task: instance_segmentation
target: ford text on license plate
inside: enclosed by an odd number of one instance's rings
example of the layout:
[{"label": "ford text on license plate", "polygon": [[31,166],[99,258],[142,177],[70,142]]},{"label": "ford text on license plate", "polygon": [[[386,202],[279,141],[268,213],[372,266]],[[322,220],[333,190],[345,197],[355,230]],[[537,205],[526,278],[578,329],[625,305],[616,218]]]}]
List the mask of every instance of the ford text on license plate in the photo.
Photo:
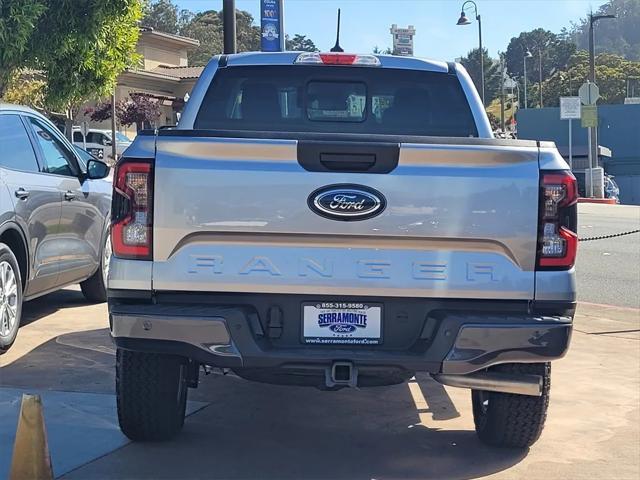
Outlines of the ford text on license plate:
[{"label": "ford text on license plate", "polygon": [[373,304],[342,302],[303,303],[303,343],[315,344],[375,345],[382,343],[381,335],[382,331],[382,306]]}]

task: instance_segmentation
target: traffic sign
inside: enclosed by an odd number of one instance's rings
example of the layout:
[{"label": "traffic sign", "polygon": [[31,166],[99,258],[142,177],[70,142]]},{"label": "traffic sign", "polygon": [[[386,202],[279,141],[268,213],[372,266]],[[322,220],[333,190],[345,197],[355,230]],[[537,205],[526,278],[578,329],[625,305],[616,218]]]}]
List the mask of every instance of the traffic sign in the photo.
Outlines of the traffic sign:
[{"label": "traffic sign", "polygon": [[560,118],[563,120],[580,119],[581,115],[581,102],[579,97],[560,97]]},{"label": "traffic sign", "polygon": [[89,129],[89,125],[87,121],[83,121],[82,123],[81,121],[81,130],[83,137],[86,137],[88,133]]},{"label": "traffic sign", "polygon": [[595,105],[583,105],[581,113],[581,127],[586,128],[597,127],[598,123],[597,106]]},{"label": "traffic sign", "polygon": [[579,89],[578,94],[581,101],[583,105],[595,105],[598,99],[600,98],[598,86],[594,83],[590,82],[585,82]]}]

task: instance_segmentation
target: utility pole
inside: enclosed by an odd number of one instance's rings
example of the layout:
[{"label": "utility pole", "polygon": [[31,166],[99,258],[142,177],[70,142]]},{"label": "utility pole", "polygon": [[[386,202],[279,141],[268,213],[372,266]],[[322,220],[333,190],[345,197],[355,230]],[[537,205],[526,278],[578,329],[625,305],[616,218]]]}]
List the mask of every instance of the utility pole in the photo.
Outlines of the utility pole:
[{"label": "utility pole", "polygon": [[113,162],[117,162],[117,149],[116,128],[116,106],[115,91],[115,87],[111,96],[111,147]]},{"label": "utility pole", "polygon": [[284,17],[284,0],[278,0],[279,7],[278,11],[279,13],[279,18],[280,32],[279,37],[280,51],[286,51],[286,37]]},{"label": "utility pole", "polygon": [[483,48],[482,37],[481,16],[477,12],[477,6],[476,8],[476,18],[478,23],[479,43],[479,47],[481,79],[481,96],[483,107],[486,107],[485,96],[485,86],[484,63],[484,55]]},{"label": "utility pole", "polygon": [[528,106],[527,97],[527,80],[526,61],[527,57],[525,54],[523,62],[524,70],[524,107],[526,110]]},{"label": "utility pole", "polygon": [[505,122],[505,113],[504,90],[504,58],[503,54],[500,54],[500,65],[501,69],[500,76],[500,108],[501,122],[501,126],[503,133],[506,133]]},{"label": "utility pole", "polygon": [[224,54],[231,54],[236,53],[237,49],[236,44],[236,17],[235,0],[223,0],[223,32]]},{"label": "utility pole", "polygon": [[[595,63],[595,49],[594,24],[599,20],[609,18],[615,18],[615,15],[595,15],[591,12],[589,15],[589,75],[588,80],[592,83],[596,84]],[[598,134],[597,127],[589,127],[588,135],[589,143],[589,157],[590,177],[591,181],[589,190],[593,197],[593,168],[598,167]]]},{"label": "utility pole", "polygon": [[539,103],[540,107],[538,108],[543,108],[543,104],[542,85],[542,49],[539,45],[539,50],[538,48],[539,54]]}]

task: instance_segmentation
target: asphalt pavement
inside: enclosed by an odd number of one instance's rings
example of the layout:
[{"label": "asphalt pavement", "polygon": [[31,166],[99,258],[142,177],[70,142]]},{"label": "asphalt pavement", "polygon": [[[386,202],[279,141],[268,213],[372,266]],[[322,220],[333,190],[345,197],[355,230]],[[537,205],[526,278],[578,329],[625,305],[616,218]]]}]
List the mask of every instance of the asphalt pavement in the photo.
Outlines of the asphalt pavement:
[{"label": "asphalt pavement", "polygon": [[[640,308],[640,233],[601,240],[579,242],[577,269],[578,300],[588,302]],[[584,238],[614,234],[640,229],[640,206],[626,206],[591,204],[578,204],[579,217],[578,222],[579,237]]]},{"label": "asphalt pavement", "polygon": [[469,391],[441,386],[424,374],[405,385],[324,393],[312,388],[275,386],[249,382],[231,375],[212,374],[203,378],[198,389],[190,391],[190,415],[180,436],[167,443],[131,443],[119,432],[115,411],[114,384],[114,349],[108,334],[105,305],[87,305],[78,289],[66,289],[25,305],[26,320],[16,344],[0,361],[0,478],[6,478],[22,391],[42,394],[52,460],[56,476],[69,480],[114,479],[397,479],[470,479],[475,478],[548,480],[573,479],[637,480],[640,476],[640,310],[607,306],[579,305],[571,347],[567,357],[553,364],[551,405],[546,427],[539,441],[529,450],[493,449],[478,442],[473,429]]}]

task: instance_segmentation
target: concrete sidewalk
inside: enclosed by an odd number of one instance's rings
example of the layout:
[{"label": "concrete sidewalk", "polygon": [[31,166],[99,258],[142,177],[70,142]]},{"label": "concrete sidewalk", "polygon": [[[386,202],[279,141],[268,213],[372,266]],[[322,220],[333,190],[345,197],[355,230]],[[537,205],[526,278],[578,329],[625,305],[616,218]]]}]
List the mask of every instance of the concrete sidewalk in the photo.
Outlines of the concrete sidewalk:
[{"label": "concrete sidewalk", "polygon": [[[481,445],[474,434],[469,391],[443,387],[421,374],[409,384],[382,388],[321,392],[314,389],[272,386],[247,382],[232,375],[204,377],[200,388],[190,391],[190,400],[209,404],[187,419],[184,432],[172,443],[128,444],[121,438],[116,451],[117,422],[113,410],[113,383],[114,351],[107,334],[105,305],[87,306],[78,291],[66,290],[26,306],[27,324],[21,328],[19,340],[11,351],[0,358],[0,393],[41,390],[55,391],[45,397],[45,415],[58,411],[57,392],[76,392],[72,397],[66,396],[66,415],[78,416],[71,420],[76,427],[68,432],[75,442],[107,446],[87,453],[66,447],[64,464],[84,465],[63,475],[64,479],[252,478],[297,479],[344,478],[354,479],[391,478],[460,479],[485,477],[500,479],[637,479],[640,475],[640,310],[581,304],[576,319],[572,347],[566,358],[554,364],[551,406],[547,426],[540,441],[528,451],[497,450]],[[58,474],[66,472],[58,451],[65,438],[57,429],[51,458]],[[86,417],[88,407],[112,437],[103,436]],[[58,429],[55,418],[46,418],[49,428]],[[5,436],[1,445],[11,445],[13,441]]]}]

